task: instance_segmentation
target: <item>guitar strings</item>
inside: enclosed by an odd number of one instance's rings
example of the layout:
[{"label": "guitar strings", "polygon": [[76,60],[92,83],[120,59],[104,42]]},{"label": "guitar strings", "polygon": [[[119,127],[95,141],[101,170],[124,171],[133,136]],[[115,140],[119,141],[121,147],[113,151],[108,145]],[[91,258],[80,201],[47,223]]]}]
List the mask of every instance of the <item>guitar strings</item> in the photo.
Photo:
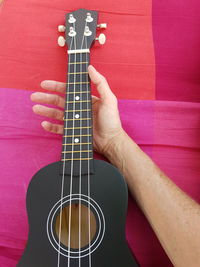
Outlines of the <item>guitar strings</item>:
[{"label": "guitar strings", "polygon": [[[79,180],[79,197],[80,195],[79,202],[79,267],[81,266],[81,192],[82,194],[81,189],[82,182],[81,175],[81,169],[82,167],[81,162],[82,164],[81,159],[82,155],[81,150],[81,144],[80,147],[80,161]],[[82,143],[82,120],[80,120],[80,143]],[[82,92],[82,78],[82,74],[80,74],[80,87],[79,91]],[[82,118],[82,102],[80,102],[80,118]],[[80,53],[80,62],[82,62],[82,57],[82,53]],[[82,73],[82,63],[80,65],[80,73]],[[82,95],[84,94],[80,93],[80,96],[84,96]],[[81,50],[82,48],[82,43],[81,45]],[[82,101],[82,98],[79,99]],[[83,37],[84,39],[84,34]]]},{"label": "guitar strings", "polygon": [[[82,145],[81,145],[80,146],[80,161],[79,168],[80,166],[79,175],[79,197],[80,195],[79,202],[79,267],[81,266],[81,192],[82,194],[81,189],[82,182],[81,175],[81,169],[82,167],[81,162],[82,164],[81,157],[82,157],[81,148]],[[80,143],[82,144],[82,124],[82,120],[80,120]],[[82,83],[82,74],[80,74],[80,92],[82,91],[82,86],[81,81]],[[82,118],[82,102],[80,102],[80,118]],[[80,53],[80,62],[82,62],[82,57],[82,53]],[[80,73],[82,72],[82,63],[80,65]],[[81,97],[84,94],[80,93]],[[81,48],[82,50],[82,47]]]},{"label": "guitar strings", "polygon": [[[66,153],[63,153],[64,155],[63,168],[62,173],[62,177],[61,194],[61,201],[60,210],[59,227],[59,244],[58,251],[57,266],[59,267],[60,265],[60,249],[61,237],[62,219],[62,213],[63,197],[64,191],[65,173],[65,167],[66,161],[65,159]],[[68,111],[68,102],[69,94],[67,94],[66,101],[66,110]],[[67,132],[68,116],[68,112],[66,112],[66,117],[67,119],[65,125],[66,130]],[[68,134],[64,134],[64,143],[66,143],[67,135]],[[69,90],[69,83],[67,80],[67,93]],[[73,37],[71,40],[70,46],[70,50],[71,49],[73,41]],[[69,61],[70,63],[71,56],[70,54],[69,57]],[[66,146],[64,146],[64,152],[66,151]],[[68,81],[69,79],[69,74],[68,75]],[[69,71],[67,72],[69,73]]]},{"label": "guitar strings", "polygon": [[[91,267],[91,242],[90,238],[91,234],[90,215],[90,170],[89,149],[89,137],[90,139],[89,132],[89,128],[87,128],[88,140],[88,158],[88,226],[89,244],[89,267]],[[88,102],[89,98],[88,97],[88,92],[87,94],[87,117],[89,114],[89,106]],[[90,109],[92,109],[92,104],[91,95],[90,96],[90,100],[91,102]],[[93,122],[92,119],[92,110],[91,111],[91,126]],[[87,46],[87,38],[85,38],[86,48]],[[87,127],[89,127],[89,120],[87,120]],[[89,89],[89,87],[87,82],[87,92]],[[93,143],[92,140],[92,134],[91,137],[91,143]],[[88,74],[86,80],[88,82]],[[91,86],[90,88],[90,94],[91,92]]]},{"label": "guitar strings", "polygon": [[[79,197],[80,195],[79,202],[79,267],[81,267],[81,214],[81,202],[82,198],[81,195],[82,193],[81,188],[82,184],[81,169],[82,168],[81,161],[82,155],[81,148],[81,144],[80,147],[80,160],[79,183]],[[83,60],[82,53],[80,53],[80,63],[81,61],[80,68],[80,87],[79,91],[82,93],[79,95],[83,96],[83,92],[82,94],[83,88],[83,82],[82,84],[83,79],[82,74],[83,76],[82,69],[83,71],[82,64]],[[82,120],[80,120],[80,143],[82,143]],[[80,117],[81,119],[83,114],[82,111],[82,102],[80,102]],[[83,32],[83,35],[81,45],[81,49],[83,49],[84,41],[85,37]],[[85,29],[87,22],[85,22],[85,24],[84,29]],[[83,100],[82,98],[81,100]]]},{"label": "guitar strings", "polygon": [[[72,141],[72,151],[71,166],[70,189],[69,212],[69,218],[68,241],[68,267],[70,267],[70,263],[71,235],[71,209],[72,197],[73,175],[73,158],[74,148],[74,144]],[[88,196],[88,225],[89,227],[88,231],[89,237],[89,267],[91,267],[91,251],[90,247],[91,243],[90,237],[91,233],[90,218],[90,173],[89,150],[89,128],[87,128],[88,140]],[[64,190],[65,170],[65,163],[66,165],[65,154],[64,152],[63,173],[62,178],[61,201],[60,211],[59,234],[59,239],[58,262],[58,267],[60,264],[60,251],[62,220],[62,207]],[[81,165],[81,144],[80,146],[80,170],[79,175],[80,173],[79,195],[80,195],[79,202],[79,266],[81,266],[81,225],[80,221],[81,217]],[[75,107],[75,101],[73,101],[73,116],[72,139],[74,139]],[[72,46],[73,40],[76,51],[76,37],[72,37],[70,45],[70,51]],[[80,119],[80,143],[82,143],[82,122]],[[76,87],[75,89],[76,79],[76,75],[74,75],[74,98],[75,100],[75,95]],[[83,47],[84,39],[87,47],[87,38],[84,38],[84,34],[83,37],[81,47]],[[89,114],[88,110],[89,108],[88,102],[89,98],[87,92],[87,115]],[[80,74],[80,91],[82,91],[82,78]],[[67,91],[69,92],[69,75],[68,73]],[[88,74],[86,77],[87,91],[88,93]],[[82,115],[82,104],[80,101],[80,105],[81,117]],[[69,94],[67,94],[67,109],[68,111],[68,102]],[[74,73],[76,73],[76,64],[74,64]],[[67,129],[68,120],[66,120],[65,128]],[[82,54],[80,54],[80,62],[82,62]],[[82,66],[80,63],[80,72],[82,72]],[[69,112],[66,112],[66,116],[68,119]],[[87,119],[87,127],[89,127],[89,122]],[[76,54],[73,56],[75,57],[74,62],[76,62]],[[71,55],[69,55],[69,62],[70,64]],[[66,152],[66,146],[63,151]],[[75,25],[73,22],[74,29],[75,31]],[[66,137],[65,138],[65,144],[66,142]],[[86,27],[87,21],[85,25]],[[87,53],[86,56],[87,59]]]},{"label": "guitar strings", "polygon": [[[72,147],[71,170],[70,187],[70,193],[69,210],[69,224],[68,241],[68,267],[70,267],[70,252],[71,246],[70,248],[71,236],[71,211],[72,193],[73,175],[73,162],[74,144],[74,127],[75,119],[74,121],[75,113],[75,91],[76,75],[74,75],[74,92],[73,96],[74,96],[73,106],[72,111],[73,109],[73,116],[72,137],[73,141],[72,142]],[[76,51],[76,34],[74,37],[74,48]],[[76,65],[78,64],[74,64],[74,71],[72,72],[76,73]],[[75,24],[74,22],[73,25],[74,31],[76,31]],[[74,58],[74,62],[76,62],[76,54],[75,52]]]}]

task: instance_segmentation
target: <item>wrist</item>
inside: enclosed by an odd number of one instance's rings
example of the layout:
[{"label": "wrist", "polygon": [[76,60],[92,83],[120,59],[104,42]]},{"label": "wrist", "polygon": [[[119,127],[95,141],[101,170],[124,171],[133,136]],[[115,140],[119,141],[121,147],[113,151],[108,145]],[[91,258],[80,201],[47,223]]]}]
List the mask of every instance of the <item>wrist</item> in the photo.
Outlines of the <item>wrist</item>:
[{"label": "wrist", "polygon": [[123,171],[123,167],[125,158],[126,151],[129,149],[130,145],[135,145],[137,148],[137,144],[130,138],[126,132],[122,129],[119,133],[109,140],[103,151],[104,156],[114,165],[122,171]]}]

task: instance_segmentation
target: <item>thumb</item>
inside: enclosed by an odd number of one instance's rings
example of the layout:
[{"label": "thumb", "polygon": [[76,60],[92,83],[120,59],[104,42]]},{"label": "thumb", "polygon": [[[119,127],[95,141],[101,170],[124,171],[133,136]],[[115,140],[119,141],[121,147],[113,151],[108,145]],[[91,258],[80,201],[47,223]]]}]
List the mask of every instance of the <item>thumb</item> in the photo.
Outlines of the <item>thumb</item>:
[{"label": "thumb", "polygon": [[106,102],[108,101],[108,102],[116,98],[114,94],[112,92],[104,76],[99,73],[91,64],[88,68],[89,75],[91,79],[91,80],[97,87],[97,89],[100,95],[101,99],[102,100]]}]

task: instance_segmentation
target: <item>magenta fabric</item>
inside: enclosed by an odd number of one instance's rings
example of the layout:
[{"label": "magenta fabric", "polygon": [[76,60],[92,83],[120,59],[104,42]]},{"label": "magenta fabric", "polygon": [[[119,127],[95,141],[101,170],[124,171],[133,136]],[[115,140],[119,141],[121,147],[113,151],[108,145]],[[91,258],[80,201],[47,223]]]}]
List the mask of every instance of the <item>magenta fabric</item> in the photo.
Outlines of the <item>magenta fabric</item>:
[{"label": "magenta fabric", "polygon": [[[200,9],[200,0],[169,1],[153,0],[126,0],[122,1],[118,0],[97,1],[85,0],[69,1],[56,0],[52,1],[24,0],[15,1],[7,0],[0,7],[0,142],[0,267],[14,267],[22,254],[27,239],[28,227],[25,204],[25,197],[28,184],[34,173],[44,166],[60,159],[61,147],[61,136],[44,132],[39,123],[45,118],[34,115],[31,110],[32,104],[29,98],[32,91],[40,90],[40,81],[44,79],[56,79],[65,82],[66,56],[66,50],[57,47],[57,24],[63,23],[65,13],[83,6],[100,11],[99,21],[108,23],[107,35],[108,41],[104,47],[95,46],[91,54],[92,63],[107,77],[112,89],[119,99],[119,108],[123,125],[127,132],[173,181],[200,204],[200,123],[200,65],[200,21],[199,17]],[[169,260],[144,216],[130,195],[126,231],[126,236],[130,246],[142,267],[165,267],[172,266]]]},{"label": "magenta fabric", "polygon": [[[60,159],[61,147],[61,137],[55,134],[47,133],[41,129],[40,124],[43,118],[33,114],[31,108],[32,104],[29,98],[31,92],[13,89],[6,89],[0,88],[0,123],[1,127],[0,136],[0,168],[1,172],[0,187],[0,201],[1,205],[0,209],[1,213],[0,220],[0,267],[10,267],[14,266],[21,255],[27,239],[28,227],[25,205],[25,197],[28,184],[34,173],[42,167],[50,163]],[[200,167],[199,163],[200,159],[199,151],[200,147],[200,129],[199,125],[200,117],[200,104],[187,102],[154,101],[120,100],[119,105],[120,112],[123,125],[130,136],[140,145],[142,149],[154,159],[157,163],[181,188],[200,202],[200,178],[199,180]],[[126,231],[129,244],[142,266],[172,266],[160,245],[151,228],[141,212],[135,203],[130,197]]]},{"label": "magenta fabric", "polygon": [[163,100],[183,101],[200,102],[200,55],[199,51],[200,45],[200,21],[199,17],[200,11],[200,0],[188,0],[180,1],[168,0],[166,1],[152,0],[152,27],[155,51],[156,85],[156,99]]}]

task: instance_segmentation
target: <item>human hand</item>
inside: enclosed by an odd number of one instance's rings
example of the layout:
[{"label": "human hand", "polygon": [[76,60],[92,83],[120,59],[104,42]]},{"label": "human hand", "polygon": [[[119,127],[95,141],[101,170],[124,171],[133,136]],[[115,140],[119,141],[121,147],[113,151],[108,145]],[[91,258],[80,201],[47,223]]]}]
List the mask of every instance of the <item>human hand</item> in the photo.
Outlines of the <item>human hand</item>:
[{"label": "human hand", "polygon": [[[93,139],[94,149],[98,152],[102,154],[106,154],[106,150],[110,147],[110,145],[114,144],[119,136],[124,135],[124,131],[121,124],[117,103],[117,99],[111,90],[106,80],[91,64],[88,68],[89,75],[92,81],[97,87],[100,97],[92,96],[93,125]],[[34,92],[36,93],[31,94],[31,101],[38,102],[44,104],[51,104],[59,107],[64,109],[65,98],[59,95],[39,92]],[[33,106],[33,111],[37,114],[48,117],[63,121],[64,111],[56,108],[50,108],[43,105],[37,105],[39,104]],[[66,84],[59,82],[46,80],[41,83],[41,87],[44,89],[64,94],[66,90]],[[42,121],[42,127],[47,131],[60,134],[63,134],[63,124],[54,124],[47,121]]]}]

